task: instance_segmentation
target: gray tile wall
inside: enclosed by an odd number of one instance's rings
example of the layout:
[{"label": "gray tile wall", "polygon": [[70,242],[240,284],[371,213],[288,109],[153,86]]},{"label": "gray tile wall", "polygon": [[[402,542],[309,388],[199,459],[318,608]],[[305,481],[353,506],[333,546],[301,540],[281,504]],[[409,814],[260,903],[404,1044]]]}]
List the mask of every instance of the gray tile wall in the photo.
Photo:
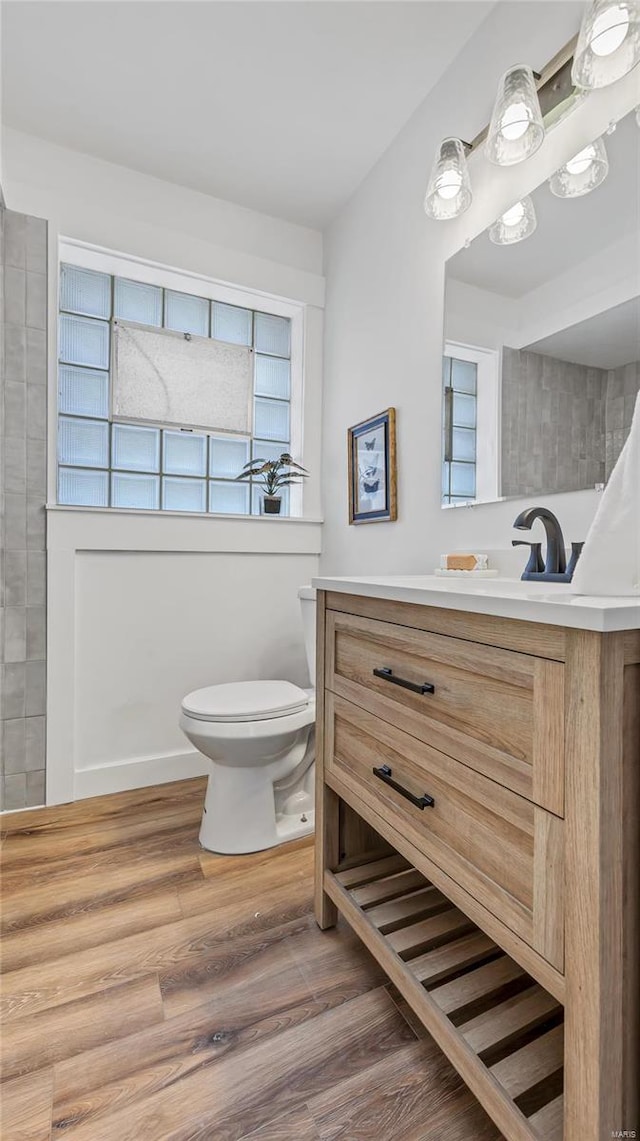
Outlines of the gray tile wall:
[{"label": "gray tile wall", "polygon": [[605,421],[606,419],[605,442],[605,457],[606,479],[610,476],[630,430],[634,409],[640,386],[640,362],[634,362],[610,371],[607,375]]},{"label": "gray tile wall", "polygon": [[47,222],[3,209],[0,213],[0,365],[0,672],[0,808],[8,810],[45,803],[46,571],[45,534],[47,407],[46,330],[47,298]]},{"label": "gray tile wall", "polygon": [[605,445],[607,374],[605,370],[578,365],[526,350],[515,350],[505,347],[503,351],[502,392],[502,496],[520,496],[585,489],[605,481]]}]

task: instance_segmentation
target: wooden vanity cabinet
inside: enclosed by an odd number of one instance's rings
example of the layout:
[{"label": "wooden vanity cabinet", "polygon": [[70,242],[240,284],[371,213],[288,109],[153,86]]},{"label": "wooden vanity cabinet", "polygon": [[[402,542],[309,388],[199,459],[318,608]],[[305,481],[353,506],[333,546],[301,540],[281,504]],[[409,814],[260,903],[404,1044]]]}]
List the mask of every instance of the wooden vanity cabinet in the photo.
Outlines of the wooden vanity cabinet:
[{"label": "wooden vanity cabinet", "polygon": [[323,591],[318,592],[316,886],[316,915],[320,927],[334,926],[339,910],[363,940],[509,1140],[596,1141],[640,1128],[640,987],[638,965],[640,953],[640,632],[603,634]]}]

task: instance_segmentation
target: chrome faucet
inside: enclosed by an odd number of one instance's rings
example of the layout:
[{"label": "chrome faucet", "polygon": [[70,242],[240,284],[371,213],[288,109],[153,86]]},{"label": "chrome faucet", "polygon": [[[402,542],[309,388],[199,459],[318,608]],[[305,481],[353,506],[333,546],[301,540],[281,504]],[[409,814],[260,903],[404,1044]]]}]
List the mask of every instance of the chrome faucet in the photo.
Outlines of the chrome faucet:
[{"label": "chrome faucet", "polygon": [[546,537],[546,551],[543,563],[541,551],[542,543],[527,543],[521,540],[511,540],[514,546],[530,546],[531,552],[529,560],[522,575],[521,580],[566,582],[570,582],[583,546],[583,542],[571,542],[572,551],[568,567],[566,561],[564,536],[558,519],[549,509],[540,506],[527,509],[518,515],[513,525],[517,530],[529,530],[538,518],[544,526]]}]

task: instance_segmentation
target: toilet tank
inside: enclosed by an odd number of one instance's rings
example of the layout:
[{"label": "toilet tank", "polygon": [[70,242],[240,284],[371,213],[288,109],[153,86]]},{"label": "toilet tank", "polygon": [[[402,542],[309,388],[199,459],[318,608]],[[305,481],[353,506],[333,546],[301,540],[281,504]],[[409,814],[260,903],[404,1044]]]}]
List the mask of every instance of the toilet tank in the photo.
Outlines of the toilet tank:
[{"label": "toilet tank", "polygon": [[304,640],[311,685],[315,688],[316,680],[315,671],[316,661],[315,657],[316,645],[316,590],[309,586],[302,586],[298,592],[302,615]]}]

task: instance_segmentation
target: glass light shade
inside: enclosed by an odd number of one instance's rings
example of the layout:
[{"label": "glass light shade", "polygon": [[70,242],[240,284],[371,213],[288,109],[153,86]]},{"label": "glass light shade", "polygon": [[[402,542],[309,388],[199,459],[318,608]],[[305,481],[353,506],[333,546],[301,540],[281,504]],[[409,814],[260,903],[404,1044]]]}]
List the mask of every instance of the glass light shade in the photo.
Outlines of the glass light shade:
[{"label": "glass light shade", "polygon": [[448,138],[443,140],[437,150],[428,185],[424,202],[424,208],[427,215],[437,220],[447,220],[458,216],[468,209],[472,200],[472,194],[464,147],[461,141],[455,138]]},{"label": "glass light shade", "polygon": [[501,245],[514,244],[530,236],[536,228],[537,220],[532,200],[528,195],[506,211],[489,229],[489,238],[494,244]]},{"label": "glass light shade", "polygon": [[549,185],[552,193],[556,196],[562,198],[572,198],[582,196],[590,192],[603,182],[607,175],[609,167],[604,141],[600,138],[583,149],[557,171],[549,180]]},{"label": "glass light shade", "polygon": [[544,138],[544,126],[532,69],[526,65],[518,65],[509,69],[501,79],[489,129],[486,146],[487,156],[491,162],[501,166],[510,166],[525,160],[538,150]]},{"label": "glass light shade", "polygon": [[572,71],[572,81],[576,87],[591,89],[605,87],[623,77],[640,61],[640,0],[591,0],[583,19],[574,56]]}]

